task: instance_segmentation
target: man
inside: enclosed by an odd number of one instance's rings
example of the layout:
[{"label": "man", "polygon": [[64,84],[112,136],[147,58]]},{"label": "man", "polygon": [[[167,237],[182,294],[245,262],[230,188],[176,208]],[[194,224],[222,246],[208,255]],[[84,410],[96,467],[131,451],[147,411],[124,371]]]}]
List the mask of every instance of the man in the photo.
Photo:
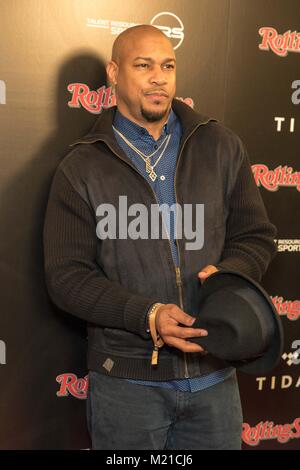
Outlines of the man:
[{"label": "man", "polygon": [[[214,120],[195,112],[182,102],[175,100],[176,60],[171,43],[161,31],[152,26],[141,25],[126,30],[117,37],[107,69],[108,80],[115,87],[117,106],[102,113],[89,134],[74,144],[74,148],[59,166],[52,184],[45,222],[44,237],[46,278],[50,296],[60,308],[87,321],[89,333],[88,344],[89,392],[87,404],[88,424],[94,449],[241,449],[242,412],[235,369],[224,362],[213,357],[188,339],[210,333],[192,326],[198,311],[199,293],[202,283],[214,272],[222,268],[237,270],[259,281],[275,253],[275,228],[269,221],[258,190],[255,184],[246,152],[240,139],[231,131]],[[175,228],[177,213],[168,219],[163,213],[165,237],[124,236],[124,211],[120,210],[112,231],[116,236],[104,236],[105,225],[98,222],[104,208],[118,208],[119,196],[125,197],[129,208],[138,203],[149,210],[155,204],[204,205],[204,246],[197,249],[187,249],[185,236],[177,238]]]}]

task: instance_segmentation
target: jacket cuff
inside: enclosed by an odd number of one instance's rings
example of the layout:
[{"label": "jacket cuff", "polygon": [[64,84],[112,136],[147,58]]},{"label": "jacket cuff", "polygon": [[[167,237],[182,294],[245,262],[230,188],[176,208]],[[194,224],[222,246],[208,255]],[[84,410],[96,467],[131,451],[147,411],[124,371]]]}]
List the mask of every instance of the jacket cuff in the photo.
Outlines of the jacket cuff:
[{"label": "jacket cuff", "polygon": [[151,337],[147,331],[148,313],[153,304],[158,303],[157,299],[146,299],[142,297],[138,296],[132,296],[127,302],[125,306],[124,315],[124,321],[125,329],[129,331],[137,334],[141,336],[145,339],[151,339]]},{"label": "jacket cuff", "polygon": [[252,260],[251,259],[252,263],[246,261],[238,257],[229,257],[216,264],[215,263],[215,267],[220,270],[230,270],[234,271],[239,272],[246,275],[250,277],[254,280],[258,282],[260,281],[264,273],[261,270],[259,265]]}]

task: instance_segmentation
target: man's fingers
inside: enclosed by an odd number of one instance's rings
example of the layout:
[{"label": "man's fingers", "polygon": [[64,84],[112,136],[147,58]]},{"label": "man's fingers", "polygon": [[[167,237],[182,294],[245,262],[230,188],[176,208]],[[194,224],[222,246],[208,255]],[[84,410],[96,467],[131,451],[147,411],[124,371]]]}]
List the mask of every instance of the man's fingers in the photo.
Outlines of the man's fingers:
[{"label": "man's fingers", "polygon": [[195,318],[189,315],[184,312],[178,307],[174,305],[174,306],[169,309],[168,312],[168,316],[173,319],[177,321],[177,323],[180,323],[188,327],[192,326],[195,320]]},{"label": "man's fingers", "polygon": [[201,283],[203,284],[203,283],[209,276],[215,272],[219,271],[218,270],[214,265],[207,265],[206,267],[202,268],[202,270],[198,272],[198,277]]},{"label": "man's fingers", "polygon": [[187,338],[207,336],[208,334],[207,330],[196,328],[182,327],[175,325],[168,324],[161,328],[161,334],[163,337],[166,336],[171,336],[177,338],[181,338],[185,339]]},{"label": "man's fingers", "polygon": [[183,339],[172,337],[167,337],[165,342],[170,346],[176,347],[178,349],[184,352],[204,352],[204,350],[200,345],[187,341]]}]

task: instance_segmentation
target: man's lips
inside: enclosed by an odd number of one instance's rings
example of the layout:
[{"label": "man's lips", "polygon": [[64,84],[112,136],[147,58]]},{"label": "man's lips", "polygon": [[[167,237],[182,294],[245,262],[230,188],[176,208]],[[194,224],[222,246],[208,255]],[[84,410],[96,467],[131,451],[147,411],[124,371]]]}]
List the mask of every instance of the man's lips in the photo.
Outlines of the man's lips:
[{"label": "man's lips", "polygon": [[152,99],[161,100],[167,98],[168,98],[168,94],[163,92],[153,92],[149,93],[145,93],[145,96],[148,98]]}]

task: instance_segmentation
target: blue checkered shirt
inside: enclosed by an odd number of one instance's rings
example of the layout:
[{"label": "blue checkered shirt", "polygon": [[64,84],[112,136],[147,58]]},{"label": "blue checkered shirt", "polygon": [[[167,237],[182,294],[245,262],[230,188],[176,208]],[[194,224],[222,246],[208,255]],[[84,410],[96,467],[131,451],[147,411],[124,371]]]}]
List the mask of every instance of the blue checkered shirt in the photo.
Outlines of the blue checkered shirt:
[{"label": "blue checkered shirt", "polygon": [[[164,149],[164,153],[155,168],[157,175],[156,181],[152,181],[146,171],[145,161],[131,148],[124,141],[116,131],[115,136],[119,145],[130,159],[137,169],[150,185],[154,191],[158,205],[165,204],[171,205],[176,203],[174,184],[176,165],[182,131],[180,121],[172,109],[168,121],[164,126],[161,135],[157,141],[149,134],[147,130],[126,118],[117,110],[115,116],[113,125],[119,131],[137,148],[146,155],[151,155],[157,148],[157,152],[151,158],[152,165],[154,164]],[[234,368],[230,367],[200,377],[189,379],[190,378],[167,381],[147,381],[126,379],[133,383],[150,386],[156,386],[183,391],[195,392],[209,387],[223,381],[234,372]],[[174,229],[176,222],[176,212],[170,211],[169,217],[165,217],[166,227],[170,240],[172,254],[175,266],[179,266],[179,261]],[[171,135],[168,145],[165,149],[164,140],[170,133]]]}]

